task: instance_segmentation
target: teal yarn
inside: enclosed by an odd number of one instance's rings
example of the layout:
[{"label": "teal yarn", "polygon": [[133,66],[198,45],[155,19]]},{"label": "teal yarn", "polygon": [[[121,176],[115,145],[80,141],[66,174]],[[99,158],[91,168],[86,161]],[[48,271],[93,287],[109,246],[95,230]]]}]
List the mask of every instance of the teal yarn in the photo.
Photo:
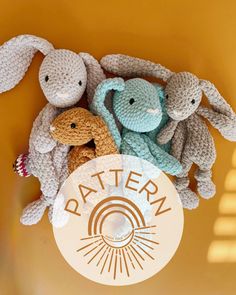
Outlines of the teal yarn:
[{"label": "teal yarn", "polygon": [[[178,160],[168,154],[170,147],[170,142],[162,146],[156,143],[156,137],[159,132],[165,125],[169,118],[166,112],[165,107],[164,91],[160,85],[149,82],[143,79],[138,78],[130,79],[126,81],[120,78],[114,78],[105,80],[99,84],[95,92],[94,98],[90,107],[94,113],[102,117],[107,124],[115,141],[117,146],[122,154],[126,154],[136,156],[146,160],[150,162],[165,172],[175,175],[182,171],[182,167]],[[113,110],[115,117],[109,111],[104,104],[107,93],[112,90],[114,91],[113,100]],[[114,117],[123,125],[122,135],[118,129]]]},{"label": "teal yarn", "polygon": [[[137,132],[148,132],[154,130],[160,124],[162,117],[162,113],[160,100],[157,92],[155,87],[150,83],[143,79],[138,78],[134,79],[130,79],[125,82],[125,88],[121,91],[115,91],[113,98],[113,110],[115,114],[122,126],[129,130]],[[152,113],[155,111],[157,113]]]},{"label": "teal yarn", "polygon": [[108,92],[112,90],[115,91],[123,91],[125,88],[125,83],[123,79],[119,78],[115,78],[113,79],[107,79],[102,82],[97,86],[92,103],[89,105],[90,109],[93,113],[98,115],[102,117],[106,123],[109,129],[118,148],[119,149],[120,149],[121,141],[122,139],[119,131],[116,125],[114,117],[110,112],[105,106],[105,99]]}]

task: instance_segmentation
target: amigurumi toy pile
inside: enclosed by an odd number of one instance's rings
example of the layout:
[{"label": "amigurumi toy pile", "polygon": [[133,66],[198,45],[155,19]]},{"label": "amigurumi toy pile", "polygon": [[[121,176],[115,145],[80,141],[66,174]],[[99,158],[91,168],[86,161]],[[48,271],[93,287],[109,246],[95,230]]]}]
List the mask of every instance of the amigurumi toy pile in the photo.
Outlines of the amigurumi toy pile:
[{"label": "amigurumi toy pile", "polygon": [[[102,81],[105,77],[100,65],[92,56],[86,53],[82,53],[78,54],[72,51],[63,49],[54,49],[53,45],[46,40],[32,35],[20,35],[3,44],[0,48],[0,92],[4,92],[9,90],[16,86],[24,76],[36,52],[40,51],[45,57],[40,67],[39,76],[39,82],[45,96],[49,102],[38,115],[34,122],[29,141],[29,155],[21,156],[16,160],[15,169],[22,175],[26,176],[31,174],[35,176],[39,179],[42,193],[40,199],[30,204],[24,209],[21,221],[24,224],[29,225],[37,223],[41,218],[46,208],[49,207],[49,219],[52,222],[52,206],[60,186],[67,176],[67,154],[70,147],[56,142],[50,135],[49,127],[54,118],[65,108],[75,105],[80,100],[86,88],[89,100],[93,97],[93,93],[98,83]],[[56,220],[53,221],[56,225]]]},{"label": "amigurumi toy pile", "polygon": [[[210,133],[202,117],[207,119],[221,134],[225,138],[231,141],[236,141],[236,114],[211,82],[199,79],[194,75],[188,72],[174,73],[159,64],[133,57],[118,54],[105,56],[101,61],[103,68],[111,73],[125,77],[141,76],[139,77],[149,76],[161,79],[166,82],[165,92],[166,108],[170,120],[157,136],[157,140],[161,145],[172,139],[171,150],[171,154],[180,161],[183,167],[183,171],[177,175],[177,178],[175,183],[184,207],[190,209],[196,208],[199,203],[198,195],[189,188],[189,180],[188,173],[194,162],[198,167],[195,173],[195,177],[197,181],[197,190],[202,197],[207,199],[215,195],[215,186],[211,179],[212,174],[211,170],[216,158],[216,152],[213,138]],[[201,106],[203,92],[208,99],[211,108]]]}]

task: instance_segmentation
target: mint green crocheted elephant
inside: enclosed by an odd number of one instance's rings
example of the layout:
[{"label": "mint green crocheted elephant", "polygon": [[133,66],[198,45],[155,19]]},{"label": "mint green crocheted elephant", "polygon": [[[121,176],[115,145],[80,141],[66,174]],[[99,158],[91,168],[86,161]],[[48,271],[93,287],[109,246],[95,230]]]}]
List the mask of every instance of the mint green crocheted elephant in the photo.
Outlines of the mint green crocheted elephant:
[{"label": "mint green crocheted elephant", "polygon": [[[163,89],[160,85],[152,83],[140,78],[136,78],[125,81],[121,78],[114,78],[112,79],[107,79],[100,83],[97,88],[92,102],[90,106],[91,110],[96,114],[102,117],[107,124],[115,141],[117,146],[122,153],[139,157],[150,162],[165,172],[174,175],[178,174],[182,171],[182,167],[178,160],[168,154],[170,143],[163,145],[156,144],[156,137],[159,132],[168,121],[168,116],[165,109]],[[112,102],[113,111],[115,116],[105,107],[105,100],[107,93],[112,90],[114,91]],[[120,122],[123,128],[121,134],[116,124],[116,119]]]}]

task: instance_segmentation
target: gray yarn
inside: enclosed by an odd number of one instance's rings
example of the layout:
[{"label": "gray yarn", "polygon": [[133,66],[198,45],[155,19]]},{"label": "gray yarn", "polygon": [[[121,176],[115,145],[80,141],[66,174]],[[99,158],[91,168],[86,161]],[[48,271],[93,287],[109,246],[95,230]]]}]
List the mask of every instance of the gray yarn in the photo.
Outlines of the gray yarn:
[{"label": "gray yarn", "polygon": [[[159,134],[157,140],[161,145],[172,139],[171,154],[179,160],[183,166],[183,172],[179,174],[175,182],[176,187],[185,208],[192,209],[197,207],[199,203],[198,195],[189,189],[189,182],[188,173],[193,163],[197,164],[198,169],[195,173],[195,177],[197,181],[197,188],[200,195],[207,199],[211,197],[215,194],[215,186],[211,179],[211,170],[216,158],[216,153],[214,141],[205,123],[201,117],[205,118],[221,133],[223,137],[231,141],[236,141],[236,114],[211,82],[203,80],[199,80],[196,76],[188,72],[174,73],[159,64],[133,57],[118,54],[116,55],[108,55],[102,58],[101,64],[105,70],[123,77],[138,76],[148,76],[160,78],[167,83],[165,88],[167,112],[171,119]],[[204,93],[209,101],[211,108],[202,107],[200,104]]]},{"label": "gray yarn", "polygon": [[[53,45],[46,40],[32,35],[20,35],[4,43],[0,48],[0,93],[11,89],[21,81],[25,74],[35,54],[39,51],[45,55],[39,71],[39,81],[43,92],[49,102],[40,113],[34,122],[29,141],[29,154],[27,164],[31,173],[39,179],[42,193],[41,199],[29,204],[24,210],[20,221],[24,224],[29,225],[37,223],[41,218],[46,208],[49,207],[49,216],[51,220],[53,204],[62,183],[68,175],[67,166],[67,155],[69,147],[58,143],[51,137],[49,129],[51,123],[56,116],[65,108],[75,105],[80,99],[86,89],[90,101],[96,87],[105,77],[100,65],[92,56],[87,53],[82,53],[78,54],[69,50],[61,49],[54,49]],[[63,214],[54,219],[60,225],[63,221]]]}]

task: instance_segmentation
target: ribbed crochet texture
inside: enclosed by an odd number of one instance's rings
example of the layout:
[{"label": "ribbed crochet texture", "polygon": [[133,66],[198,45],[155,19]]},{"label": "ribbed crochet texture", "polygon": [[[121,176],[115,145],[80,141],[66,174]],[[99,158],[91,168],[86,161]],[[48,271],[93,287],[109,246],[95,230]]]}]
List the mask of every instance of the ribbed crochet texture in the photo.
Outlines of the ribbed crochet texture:
[{"label": "ribbed crochet texture", "polygon": [[[102,156],[113,154],[117,154],[118,150],[107,126],[105,122],[99,117],[94,115],[86,109],[80,108],[74,108],[60,114],[52,123],[51,126],[51,133],[53,138],[59,142],[74,147],[70,152],[68,158],[68,164],[69,172],[72,173],[75,169],[89,160],[97,157]],[[93,140],[94,142],[95,148],[87,146],[85,145]]]},{"label": "ribbed crochet texture", "polygon": [[[41,218],[46,207],[50,205],[49,216],[51,220],[53,210],[52,205],[62,182],[64,181],[68,174],[67,167],[67,160],[68,146],[57,143],[51,136],[49,131],[49,127],[54,118],[65,108],[74,105],[79,101],[87,87],[88,96],[93,94],[94,90],[99,82],[103,80],[105,76],[98,62],[90,55],[86,53],[77,54],[69,50],[61,49],[54,49],[53,45],[46,40],[32,35],[20,35],[3,44],[0,48],[0,93],[9,90],[19,83],[24,76],[31,62],[34,55],[38,50],[46,56],[41,65],[39,73],[39,79],[41,87],[46,97],[49,102],[40,113],[34,122],[29,141],[29,146],[28,165],[32,174],[38,178],[41,186],[42,196],[39,200],[30,204],[24,209],[21,221],[24,224],[29,225],[37,223]],[[58,220],[54,215],[54,221],[55,225],[63,222],[59,213]]]},{"label": "ribbed crochet texture", "polygon": [[[196,208],[199,204],[199,200],[195,192],[190,191],[188,174],[193,162],[199,167],[194,174],[197,181],[197,188],[200,195],[205,198],[211,198],[215,193],[215,186],[211,179],[211,170],[216,158],[216,153],[213,139],[205,123],[201,117],[208,119],[212,126],[218,129],[222,136],[231,141],[236,141],[236,114],[211,82],[203,80],[199,80],[195,75],[187,72],[174,73],[162,66],[142,59],[116,54],[118,55],[109,55],[102,58],[101,63],[104,69],[114,74],[126,77],[139,76],[143,77],[148,76],[159,78],[167,82],[165,89],[166,105],[167,112],[171,119],[157,137],[159,143],[163,144],[172,139],[171,154],[179,160],[183,166],[183,171],[179,173],[176,182],[176,186],[182,201],[184,207],[190,209]],[[200,105],[202,98],[204,92],[212,108],[204,107]]]},{"label": "ribbed crochet texture", "polygon": [[[131,79],[124,82],[122,78],[106,79],[97,87],[91,107],[93,111],[104,119],[108,126],[118,147],[122,153],[136,156],[149,161],[164,171],[174,175],[179,173],[182,169],[182,168],[179,162],[165,151],[166,146],[162,147],[154,142],[152,138],[155,138],[160,126],[168,119],[166,113],[164,115],[161,101],[159,96],[160,86],[154,85],[142,79]],[[122,135],[120,134],[115,122],[114,116],[105,107],[104,102],[107,92],[112,90],[114,90],[113,103],[113,108],[114,114],[123,127]]]}]

